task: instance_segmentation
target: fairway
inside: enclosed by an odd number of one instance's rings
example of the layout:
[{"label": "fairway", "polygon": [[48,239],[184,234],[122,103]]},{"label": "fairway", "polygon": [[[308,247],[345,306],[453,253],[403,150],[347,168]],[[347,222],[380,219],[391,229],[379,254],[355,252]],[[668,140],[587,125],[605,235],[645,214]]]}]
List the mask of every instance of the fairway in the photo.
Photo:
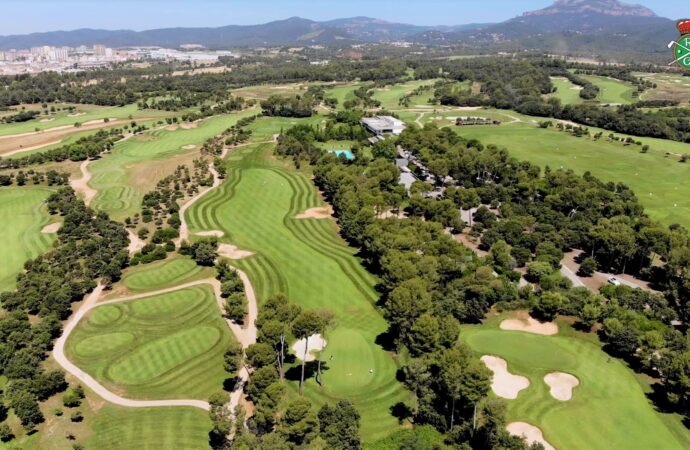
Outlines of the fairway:
[{"label": "fairway", "polygon": [[580,96],[581,88],[570,81],[566,78],[562,77],[551,77],[551,82],[557,90],[556,92],[547,95],[547,97],[554,97],[559,99],[563,105],[575,104],[579,104],[584,101]]},{"label": "fairway", "polygon": [[[680,142],[649,138],[634,138],[651,147],[648,153],[642,154],[638,145],[626,146],[618,142],[608,142],[606,138],[596,141],[589,138],[577,138],[554,129],[541,129],[532,124],[520,122],[493,126],[452,127],[458,134],[469,139],[479,139],[484,145],[493,144],[505,148],[516,158],[529,161],[542,167],[549,166],[553,169],[567,168],[581,174],[587,171],[604,181],[622,182],[632,188],[651,217],[667,225],[678,223],[690,229],[690,186],[686,181],[690,173],[690,165],[678,162],[678,156],[666,156],[666,152],[677,154],[690,153],[690,145]],[[508,112],[524,120],[547,120],[538,118],[526,118],[514,112]],[[594,128],[589,128],[592,134],[601,130]],[[493,115],[492,111],[481,111],[487,115]]]},{"label": "fairway", "polygon": [[85,447],[102,450],[157,449],[195,450],[209,448],[208,441],[208,434],[211,424],[207,412],[194,408],[167,407],[163,408],[123,408],[107,404],[95,417],[91,425],[93,433],[86,443]]},{"label": "fairway", "polygon": [[634,86],[629,83],[615,79],[606,77],[583,75],[581,77],[589,81],[599,87],[600,92],[597,98],[599,102],[607,104],[630,104],[634,101],[632,94],[636,89]]},{"label": "fairway", "polygon": [[[561,333],[552,337],[514,331],[505,331],[498,328],[501,318],[494,317],[482,325],[462,327],[461,339],[480,355],[496,355],[506,360],[511,373],[529,377],[530,385],[518,395],[517,399],[508,401],[508,421],[525,421],[541,428],[547,441],[558,449],[682,449],[690,445],[690,436],[679,422],[672,428],[661,415],[655,412],[634,375],[620,360],[608,357],[591,336],[576,332],[565,323],[560,324]],[[543,377],[553,371],[562,371],[576,376],[581,384],[574,389],[572,400],[560,401],[553,398]]]},{"label": "fairway", "polygon": [[187,257],[175,257],[177,258],[167,259],[148,264],[134,266],[127,270],[123,275],[122,281],[128,290],[136,292],[157,290],[170,286],[182,284],[194,280],[213,277],[214,273],[211,268],[207,268],[197,265],[194,261]]},{"label": "fairway", "polygon": [[223,354],[233,337],[220,313],[211,287],[203,285],[178,290],[168,293],[125,302],[100,306],[91,311],[77,327],[67,340],[67,353],[71,361],[90,374],[109,389],[132,399],[170,399],[189,398],[205,400],[220,389],[228,375],[223,368]]},{"label": "fairway", "polygon": [[293,217],[304,210],[322,205],[311,182],[302,174],[286,167],[284,163],[273,158],[271,144],[261,144],[242,148],[229,155],[227,181],[188,210],[187,217],[192,231],[221,230],[226,233],[220,241],[234,244],[257,255],[232,262],[248,274],[261,302],[274,293],[284,293],[294,302],[305,308],[329,308],[335,313],[335,327],[326,334],[328,346],[324,353],[326,370],[324,376],[325,387],[319,388],[312,378],[307,381],[305,394],[317,404],[344,398],[353,401],[362,416],[362,438],[368,442],[384,437],[397,429],[397,420],[390,414],[390,407],[397,402],[408,400],[408,395],[395,378],[397,366],[392,354],[387,353],[375,343],[376,337],[387,329],[387,324],[375,307],[377,296],[373,288],[375,282],[354,256],[355,250],[347,246],[338,236],[335,222],[331,220],[298,220]]},{"label": "fairway", "polygon": [[[399,100],[403,97],[421,86],[432,86],[436,80],[418,80],[401,84],[397,84],[375,89],[372,97],[381,102],[381,108],[389,110],[400,109]],[[423,93],[410,98],[410,107],[423,106],[432,107],[428,103],[428,99],[433,98],[433,88]]]},{"label": "fairway", "polygon": [[42,187],[2,187],[0,191],[0,215],[3,219],[3,232],[0,238],[0,247],[2,251],[0,258],[0,292],[15,289],[15,278],[22,268],[27,259],[34,258],[49,249],[56,236],[53,232],[48,234],[40,232],[44,226],[52,221],[43,202],[48,198],[52,190]]},{"label": "fairway", "polygon": [[105,211],[116,220],[121,220],[139,211],[144,194],[155,187],[158,181],[173,172],[177,165],[191,162],[198,152],[182,148],[188,145],[201,145],[206,140],[220,133],[237,122],[240,118],[255,114],[257,110],[248,110],[236,114],[215,116],[193,124],[193,128],[179,128],[174,130],[160,129],[147,132],[143,135],[118,143],[109,155],[91,163],[88,170],[94,175],[89,185],[98,191],[92,205],[95,209]]}]

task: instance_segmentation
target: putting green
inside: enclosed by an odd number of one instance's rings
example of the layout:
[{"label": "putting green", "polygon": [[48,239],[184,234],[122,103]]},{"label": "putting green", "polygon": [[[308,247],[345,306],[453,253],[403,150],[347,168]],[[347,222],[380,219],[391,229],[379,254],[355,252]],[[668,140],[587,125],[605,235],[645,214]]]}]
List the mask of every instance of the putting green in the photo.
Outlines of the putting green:
[{"label": "putting green", "polygon": [[[560,323],[561,333],[552,337],[498,329],[502,317],[494,317],[482,325],[462,327],[461,339],[480,355],[496,355],[506,360],[511,373],[528,377],[531,385],[521,392],[515,400],[508,401],[508,421],[524,421],[541,428],[547,441],[559,449],[605,449],[656,448],[668,450],[686,448],[690,443],[690,435],[678,421],[677,426],[669,426],[668,421],[655,411],[633,373],[620,360],[609,357],[592,336],[576,332],[565,323]],[[553,371],[562,371],[576,376],[581,383],[574,389],[572,400],[560,401],[553,398],[543,377]]]},{"label": "putting green", "polygon": [[48,234],[40,232],[44,226],[53,220],[44,205],[44,201],[53,193],[50,189],[41,187],[2,187],[0,191],[0,215],[3,219],[3,232],[0,238],[0,247],[3,251],[0,257],[0,292],[14,289],[16,285],[16,276],[22,269],[27,259],[36,257],[47,250],[55,239],[56,234],[52,233]]},{"label": "putting green", "polygon": [[298,220],[293,217],[308,208],[322,205],[309,179],[272,157],[272,144],[243,147],[228,161],[228,180],[187,211],[187,219],[192,231],[220,229],[226,233],[221,240],[254,252],[256,256],[232,262],[248,274],[261,302],[271,294],[282,293],[305,308],[328,308],[334,312],[336,325],[326,336],[328,346],[324,353],[325,364],[324,387],[320,389],[312,378],[307,381],[305,394],[317,404],[344,398],[354,402],[362,416],[362,436],[366,442],[387,436],[398,428],[397,420],[391,416],[390,407],[394,404],[408,399],[408,394],[395,379],[397,367],[394,357],[375,344],[376,336],[385,331],[387,324],[374,305],[377,298],[372,277],[364,270],[354,255],[356,251],[349,247],[338,237],[336,223],[331,220]]},{"label": "putting green", "polygon": [[256,108],[235,114],[214,116],[193,124],[193,128],[179,128],[174,130],[160,129],[149,131],[142,135],[117,143],[111,153],[89,165],[89,171],[94,175],[89,184],[99,192],[91,203],[94,208],[107,212],[114,219],[121,220],[128,216],[132,216],[139,211],[144,194],[155,187],[159,180],[171,174],[177,165],[187,163],[198,154],[198,151],[185,149],[186,145],[199,145],[209,138],[217,135],[234,124],[241,118],[257,113]]},{"label": "putting green", "polygon": [[130,291],[148,291],[161,289],[168,286],[175,285],[179,285],[193,280],[213,277],[214,273],[212,269],[203,267],[198,265],[194,261],[187,257],[177,257],[160,261],[149,264],[135,266],[127,270],[123,276],[123,283]]},{"label": "putting green", "polygon": [[69,338],[66,346],[68,357],[77,365],[110,389],[120,393],[127,398],[148,399],[190,398],[205,400],[213,393],[219,390],[228,375],[223,368],[223,354],[233,337],[221,316],[211,286],[200,285],[146,298],[96,307],[79,324]]}]

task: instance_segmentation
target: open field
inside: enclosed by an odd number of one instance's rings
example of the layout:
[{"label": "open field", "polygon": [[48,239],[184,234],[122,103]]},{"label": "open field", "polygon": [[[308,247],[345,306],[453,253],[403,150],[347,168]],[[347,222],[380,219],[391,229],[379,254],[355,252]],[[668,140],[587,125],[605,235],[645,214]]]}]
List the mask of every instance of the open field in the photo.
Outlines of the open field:
[{"label": "open field", "polygon": [[[651,217],[668,225],[677,223],[690,228],[690,187],[686,182],[690,169],[687,164],[679,163],[679,155],[690,152],[690,145],[680,142],[649,138],[634,138],[651,147],[647,154],[640,153],[640,147],[636,145],[627,145],[617,142],[609,142],[605,137],[598,141],[587,138],[577,138],[554,129],[541,129],[529,122],[544,119],[522,116],[514,112],[483,110],[476,114],[501,118],[509,115],[522,121],[495,126],[452,127],[457,133],[468,139],[476,138],[486,145],[491,144],[506,148],[516,158],[530,161],[542,167],[549,165],[552,169],[564,167],[580,173],[587,171],[605,181],[623,182],[633,189]],[[440,126],[449,125],[451,121],[435,121]],[[456,113],[439,113],[438,116],[458,115]],[[601,130],[594,128],[589,128],[592,134]],[[667,151],[674,155],[666,156]]]},{"label": "open field", "polygon": [[[595,336],[577,332],[564,322],[559,323],[560,333],[552,337],[516,331],[499,330],[500,316],[489,319],[482,325],[464,326],[460,338],[480,355],[494,355],[506,360],[511,373],[528,377],[531,385],[519,393],[517,399],[508,401],[508,420],[527,422],[541,428],[547,441],[558,449],[616,449],[647,448],[680,449],[690,446],[690,435],[677,417],[657,413],[647,398],[634,373],[619,360],[610,357],[602,351]],[[560,371],[576,376],[581,384],[574,389],[572,399],[567,401],[553,399],[543,378],[547,373]]]},{"label": "open field", "polygon": [[[294,219],[296,215],[321,203],[311,183],[305,176],[273,158],[271,143],[240,148],[229,157],[227,181],[188,210],[187,217],[192,231],[222,230],[225,234],[221,242],[231,243],[257,254],[233,263],[248,274],[261,302],[274,293],[284,293],[294,302],[305,308],[329,308],[336,314],[335,327],[325,335],[328,345],[324,353],[325,363],[324,388],[319,388],[313,379],[307,380],[305,394],[317,404],[344,398],[354,402],[362,416],[362,436],[365,441],[372,441],[386,436],[397,428],[397,420],[391,416],[389,408],[397,402],[406,400],[408,395],[394,377],[397,367],[394,357],[375,344],[376,336],[386,330],[386,323],[374,306],[377,296],[373,288],[374,281],[354,257],[355,250],[350,248],[338,237],[335,222],[330,219]],[[295,371],[288,371],[288,378],[295,380]]]},{"label": "open field", "polygon": [[71,361],[90,374],[110,390],[130,399],[174,399],[185,398],[205,400],[220,389],[228,375],[223,368],[223,354],[232,338],[230,331],[220,315],[212,289],[207,286],[195,286],[137,300],[99,306],[89,313],[69,337],[67,343],[67,353]]},{"label": "open field", "polygon": [[172,173],[177,165],[188,163],[198,155],[198,150],[191,150],[183,148],[190,144],[200,145],[207,139],[220,133],[237,122],[240,118],[255,114],[257,110],[248,110],[237,114],[214,116],[196,123],[193,128],[179,128],[173,131],[166,129],[153,130],[131,139],[118,143],[109,155],[91,163],[88,170],[94,175],[89,185],[98,191],[91,206],[108,213],[117,220],[121,220],[138,212],[144,194],[155,187],[159,180]]},{"label": "open field", "polygon": [[579,95],[581,90],[580,87],[574,84],[566,78],[562,77],[552,77],[551,80],[552,84],[557,88],[556,92],[548,95],[548,97],[554,97],[559,99],[563,105],[574,104],[579,104],[584,101]]},{"label": "open field", "polygon": [[167,259],[148,264],[135,266],[127,270],[123,275],[122,282],[129,291],[135,292],[150,291],[181,284],[198,279],[213,277],[213,270],[209,268],[205,268],[198,265],[192,259],[185,257],[175,257],[177,258]]},{"label": "open field", "polygon": [[0,258],[0,292],[14,289],[16,276],[23,267],[24,262],[30,258],[34,258],[49,249],[51,244],[55,238],[55,234],[41,233],[42,228],[51,221],[50,217],[43,203],[51,193],[51,189],[40,187],[2,187],[0,191],[0,215],[3,219],[3,232],[0,236],[0,247],[2,251]]},{"label": "open field", "polygon": [[[373,98],[381,102],[381,107],[388,110],[400,108],[399,103],[400,98],[407,94],[409,94],[420,86],[432,86],[436,80],[416,80],[405,83],[392,85],[382,88],[376,88]],[[410,101],[410,107],[414,107],[418,105],[425,105],[431,107],[431,105],[427,105],[427,100],[433,97],[433,89],[422,94],[412,97]]]},{"label": "open field", "polygon": [[662,73],[634,73],[635,76],[642,77],[656,84],[656,88],[646,91],[641,95],[641,99],[646,100],[676,100],[681,102],[681,104],[686,104],[690,102],[690,77],[685,77],[680,74]]},{"label": "open field", "polygon": [[599,102],[607,104],[631,104],[634,100],[632,94],[636,89],[635,87],[628,83],[616,79],[598,76],[581,75],[581,77],[591,82],[600,88],[600,93],[597,99]]}]

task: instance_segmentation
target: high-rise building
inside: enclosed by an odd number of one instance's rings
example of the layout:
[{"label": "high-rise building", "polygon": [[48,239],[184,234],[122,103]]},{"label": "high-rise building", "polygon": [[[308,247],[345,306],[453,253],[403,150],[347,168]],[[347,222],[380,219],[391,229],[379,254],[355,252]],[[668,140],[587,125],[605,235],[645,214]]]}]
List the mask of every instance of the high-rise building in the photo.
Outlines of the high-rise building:
[{"label": "high-rise building", "polygon": [[103,45],[94,45],[93,48],[95,55],[100,56],[105,56],[106,54],[106,47]]}]

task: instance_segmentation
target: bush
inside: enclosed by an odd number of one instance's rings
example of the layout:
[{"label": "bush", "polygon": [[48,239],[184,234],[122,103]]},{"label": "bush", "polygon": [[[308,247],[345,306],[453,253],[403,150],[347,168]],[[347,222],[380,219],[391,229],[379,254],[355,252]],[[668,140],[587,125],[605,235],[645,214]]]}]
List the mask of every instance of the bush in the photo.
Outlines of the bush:
[{"label": "bush", "polygon": [[597,263],[595,259],[591,257],[586,257],[588,258],[584,259],[578,271],[578,275],[585,277],[591,277],[597,269]]},{"label": "bush", "polygon": [[8,424],[4,423],[0,425],[0,441],[5,442],[7,442],[13,439],[14,437],[13,433]]}]

